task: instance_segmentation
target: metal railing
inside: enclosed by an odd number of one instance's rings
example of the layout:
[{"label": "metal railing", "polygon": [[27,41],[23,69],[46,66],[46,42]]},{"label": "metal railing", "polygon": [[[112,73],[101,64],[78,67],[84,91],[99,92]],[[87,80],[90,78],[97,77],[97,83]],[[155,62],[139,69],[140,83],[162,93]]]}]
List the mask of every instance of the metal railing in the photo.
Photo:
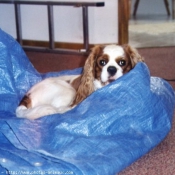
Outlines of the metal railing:
[{"label": "metal railing", "polygon": [[16,29],[17,40],[22,46],[22,31],[21,22],[22,24],[21,18],[21,14],[20,5],[46,5],[47,7],[48,17],[48,21],[49,41],[49,46],[48,48],[34,47],[24,46],[22,47],[26,50],[35,51],[55,52],[80,52],[78,51],[67,49],[63,49],[55,48],[54,31],[53,9],[53,6],[69,6],[80,7],[82,8],[83,24],[83,43],[84,49],[83,47],[84,52],[87,52],[89,48],[89,36],[88,17],[88,7],[92,6],[97,7],[102,7],[104,6],[104,2],[60,2],[56,1],[36,0],[0,0],[0,4],[14,4],[15,11]]}]

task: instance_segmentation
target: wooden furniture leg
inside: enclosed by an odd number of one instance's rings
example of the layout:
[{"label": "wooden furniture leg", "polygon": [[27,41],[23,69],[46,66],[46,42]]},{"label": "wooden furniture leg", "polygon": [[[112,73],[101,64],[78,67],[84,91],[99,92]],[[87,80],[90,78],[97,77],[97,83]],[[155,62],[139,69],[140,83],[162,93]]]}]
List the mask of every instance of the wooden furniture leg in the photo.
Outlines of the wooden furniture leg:
[{"label": "wooden furniture leg", "polygon": [[140,0],[136,0],[134,6],[134,10],[133,15],[135,18],[137,11],[137,10]]},{"label": "wooden furniture leg", "polygon": [[175,0],[172,0],[172,18],[175,19]]},{"label": "wooden furniture leg", "polygon": [[164,2],[168,16],[170,16],[170,13],[168,0],[164,0]]},{"label": "wooden furniture leg", "polygon": [[[140,0],[136,0],[134,6],[133,16],[135,17],[137,12],[137,10]],[[168,0],[164,0],[164,2],[168,16],[170,16],[170,13]],[[175,0],[172,0],[172,5],[173,3],[173,1]]]}]

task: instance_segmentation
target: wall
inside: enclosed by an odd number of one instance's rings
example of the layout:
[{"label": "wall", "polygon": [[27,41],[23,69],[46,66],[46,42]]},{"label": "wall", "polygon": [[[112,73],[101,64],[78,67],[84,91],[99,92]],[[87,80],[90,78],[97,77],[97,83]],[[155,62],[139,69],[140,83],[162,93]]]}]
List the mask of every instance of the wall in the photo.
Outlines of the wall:
[{"label": "wall", "polygon": [[[89,33],[90,39],[89,37],[90,44],[114,43],[118,42],[118,0],[85,0],[87,2],[105,2],[105,7],[89,7]],[[54,6],[54,17],[55,41],[63,42],[78,43],[83,43],[82,22],[82,8],[72,7],[58,6]],[[44,41],[48,40],[48,30],[47,23],[48,25],[47,16],[47,10],[46,6],[30,5],[21,5],[22,23],[22,33],[23,39],[32,40],[37,40]],[[0,27],[15,38],[16,38],[15,20],[14,13],[14,6],[11,4],[0,4]],[[76,0],[76,2],[80,1],[84,1],[84,0]],[[66,0],[69,1],[74,1],[72,0]]]}]

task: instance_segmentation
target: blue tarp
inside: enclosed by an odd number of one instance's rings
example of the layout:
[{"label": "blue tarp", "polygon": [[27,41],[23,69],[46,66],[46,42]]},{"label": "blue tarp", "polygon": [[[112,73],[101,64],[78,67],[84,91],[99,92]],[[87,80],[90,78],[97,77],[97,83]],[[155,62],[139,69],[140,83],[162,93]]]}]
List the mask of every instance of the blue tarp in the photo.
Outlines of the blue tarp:
[{"label": "blue tarp", "polygon": [[67,113],[48,116],[33,121],[25,119],[16,118],[15,114],[15,110],[19,102],[28,89],[34,84],[46,77],[67,74],[80,74],[81,68],[67,71],[43,74],[38,73],[32,65],[19,44],[10,36],[0,29],[0,173],[19,174],[51,174],[102,175],[114,175],[145,154],[162,141],[171,129],[172,119],[175,102],[174,91],[168,83],[160,78],[150,76],[149,70],[145,63],[138,63],[135,68],[114,82],[105,87],[100,89],[93,93],[79,105]]}]

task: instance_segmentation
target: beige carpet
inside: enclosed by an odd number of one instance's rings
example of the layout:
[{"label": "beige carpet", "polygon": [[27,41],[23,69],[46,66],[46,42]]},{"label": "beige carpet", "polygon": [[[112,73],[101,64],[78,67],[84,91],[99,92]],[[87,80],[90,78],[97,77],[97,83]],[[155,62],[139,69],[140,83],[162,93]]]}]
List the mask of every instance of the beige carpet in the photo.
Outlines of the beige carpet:
[{"label": "beige carpet", "polygon": [[163,34],[171,33],[174,34],[175,32],[175,22],[159,22],[161,23],[156,23],[140,24],[133,24],[129,25],[129,30],[130,32],[139,33],[145,33],[151,35],[158,35],[156,36]]},{"label": "beige carpet", "polygon": [[170,46],[175,46],[175,21],[168,22],[168,21],[166,22],[160,22],[142,23],[133,23],[129,25],[129,43],[133,46],[139,48],[147,47]]}]

